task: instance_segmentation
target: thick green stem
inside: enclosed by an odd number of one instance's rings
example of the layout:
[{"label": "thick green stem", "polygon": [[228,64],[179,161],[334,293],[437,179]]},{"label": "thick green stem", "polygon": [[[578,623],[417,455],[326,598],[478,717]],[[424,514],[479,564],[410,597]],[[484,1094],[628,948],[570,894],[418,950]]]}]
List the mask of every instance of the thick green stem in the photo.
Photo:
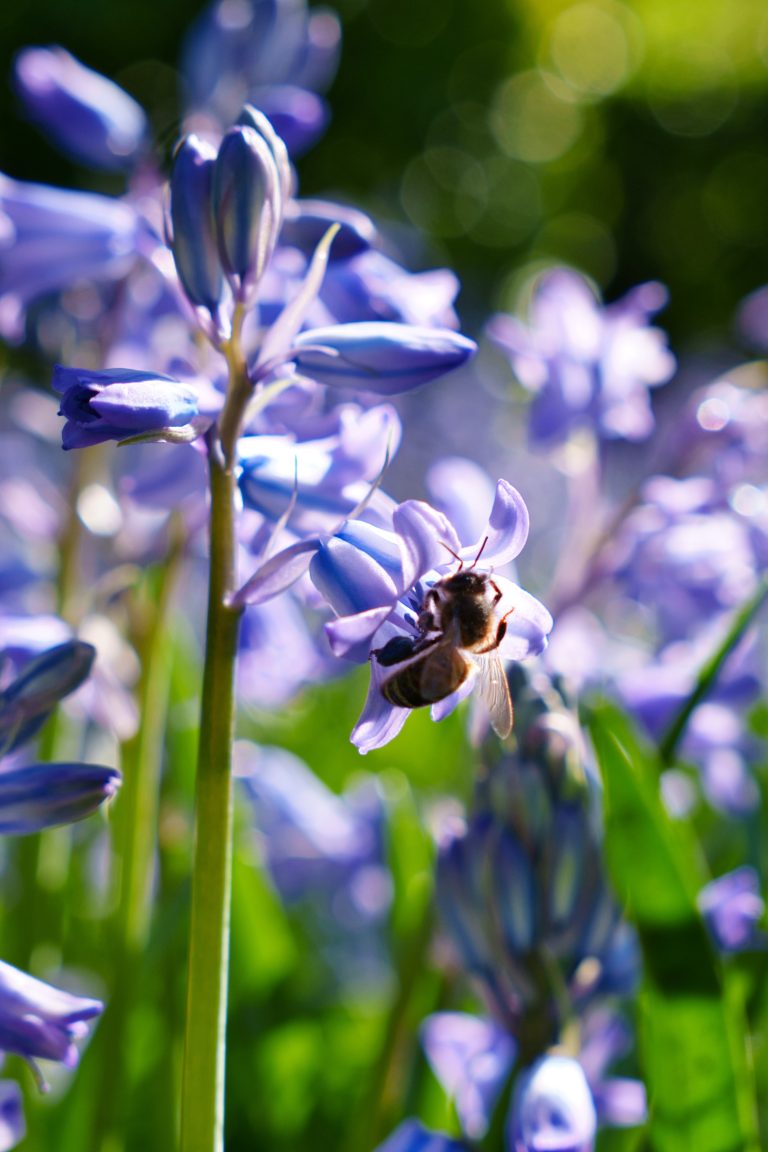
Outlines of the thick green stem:
[{"label": "thick green stem", "polygon": [[241,610],[230,605],[236,584],[235,455],[242,415],[251,393],[238,345],[237,323],[229,349],[230,379],[227,401],[220,421],[221,435],[209,435],[209,455],[211,510],[209,595],[196,792],[196,833],[193,872],[188,985],[181,1109],[181,1152],[223,1152],[225,1039],[231,890],[233,801],[231,770],[235,704],[234,689],[236,658]]}]

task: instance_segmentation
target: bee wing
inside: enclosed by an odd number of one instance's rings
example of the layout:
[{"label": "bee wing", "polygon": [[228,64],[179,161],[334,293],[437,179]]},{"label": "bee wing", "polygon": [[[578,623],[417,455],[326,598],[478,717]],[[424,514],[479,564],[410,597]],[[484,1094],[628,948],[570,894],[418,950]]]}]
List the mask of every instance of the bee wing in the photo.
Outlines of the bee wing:
[{"label": "bee wing", "polygon": [[500,738],[504,739],[510,735],[513,725],[513,707],[505,671],[497,649],[472,657],[479,668],[478,685],[481,698],[487,708],[493,729]]}]

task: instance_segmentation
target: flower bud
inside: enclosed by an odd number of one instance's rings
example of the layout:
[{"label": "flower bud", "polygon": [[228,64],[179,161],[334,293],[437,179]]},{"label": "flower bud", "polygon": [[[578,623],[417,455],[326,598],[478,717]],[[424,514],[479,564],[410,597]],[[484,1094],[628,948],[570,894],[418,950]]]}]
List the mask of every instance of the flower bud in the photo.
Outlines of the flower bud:
[{"label": "flower bud", "polygon": [[198,414],[197,396],[192,388],[166,376],[127,369],[88,370],[57,365],[54,370],[53,387],[63,395],[59,413],[67,419],[62,432],[62,445],[65,450],[86,447],[110,440],[120,441],[143,434],[186,425]]},{"label": "flower bud", "polygon": [[253,127],[242,125],[233,128],[224,136],[215,164],[213,183],[213,204],[220,261],[238,299],[243,302],[261,278],[272,254],[280,231],[284,193],[280,172],[270,142]]},{"label": "flower bud", "polygon": [[33,833],[43,829],[77,821],[91,815],[102,803],[115,795],[121,780],[119,773],[113,768],[77,763],[46,763],[0,772],[0,835],[21,835]]},{"label": "flower bud", "polygon": [[213,176],[216,154],[212,146],[193,134],[183,139],[176,150],[170,181],[170,198],[171,246],[178,274],[187,296],[194,305],[206,308],[216,319],[224,288],[224,284],[215,234],[212,201]]},{"label": "flower bud", "polygon": [[449,329],[419,327],[388,322],[361,322],[310,330],[299,335],[294,342],[296,352],[294,359],[298,370],[322,384],[348,388],[356,388],[382,395],[393,395],[413,389],[460,366],[477,351],[473,341]]},{"label": "flower bud", "polygon": [[24,743],[36,733],[57,703],[80,686],[90,673],[96,650],[90,645],[74,639],[46,651],[29,662],[18,677],[0,694],[0,754],[7,754]]},{"label": "flower bud", "polygon": [[15,85],[28,114],[63,150],[80,162],[99,169],[116,170],[130,167],[141,154],[147,137],[147,119],[141,107],[122,89],[102,75],[86,67],[61,47],[24,49],[15,59]]}]

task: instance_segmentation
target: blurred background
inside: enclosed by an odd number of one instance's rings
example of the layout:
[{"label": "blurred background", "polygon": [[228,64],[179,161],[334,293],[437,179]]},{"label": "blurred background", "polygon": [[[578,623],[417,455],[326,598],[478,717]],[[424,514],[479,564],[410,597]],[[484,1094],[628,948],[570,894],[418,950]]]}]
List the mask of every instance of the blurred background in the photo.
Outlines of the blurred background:
[{"label": "blurred background", "polygon": [[[738,301],[768,278],[766,107],[768,100],[768,13],[760,0],[741,0],[736,10],[715,0],[577,0],[483,0],[475,5],[448,0],[339,0],[344,37],[340,68],[329,96],[333,117],[331,129],[299,165],[302,194],[328,192],[366,208],[396,229],[417,228],[422,238],[409,256],[414,267],[446,262],[456,269],[464,286],[459,305],[465,328],[476,331],[490,310],[511,306],[522,283],[541,262],[567,261],[594,277],[610,299],[642,279],[661,279],[670,289],[670,305],[662,320],[678,350],[738,343],[732,322]],[[2,21],[0,73],[7,78],[14,51],[24,44],[63,43],[83,62],[117,80],[151,112],[157,140],[171,148],[178,124],[176,61],[181,34],[202,5],[161,0],[76,0],[64,7],[56,0],[42,0],[34,5],[5,6]],[[20,178],[83,186],[95,180],[62,160],[34,128],[23,125],[7,81],[0,89],[0,168]]]}]

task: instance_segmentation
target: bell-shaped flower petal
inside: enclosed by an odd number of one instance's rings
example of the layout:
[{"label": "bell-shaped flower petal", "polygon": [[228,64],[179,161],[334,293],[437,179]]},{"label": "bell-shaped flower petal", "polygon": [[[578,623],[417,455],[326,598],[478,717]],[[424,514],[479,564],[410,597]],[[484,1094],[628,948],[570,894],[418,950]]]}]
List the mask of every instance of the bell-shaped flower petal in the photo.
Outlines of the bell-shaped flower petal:
[{"label": "bell-shaped flower petal", "polygon": [[192,303],[207,310],[216,323],[224,289],[224,283],[214,222],[212,191],[216,151],[210,144],[194,135],[189,135],[182,140],[175,153],[170,182],[170,243],[179,278],[187,296]]},{"label": "bell-shaped flower petal", "polygon": [[81,448],[110,440],[123,440],[145,433],[159,432],[165,429],[186,426],[198,415],[197,396],[193,388],[167,376],[127,369],[88,370],[57,365],[54,370],[53,387],[63,396],[59,413],[67,419],[62,432],[63,449]]},{"label": "bell-shaped flower petal", "polygon": [[237,300],[244,302],[250,298],[272,255],[281,225],[283,193],[276,161],[269,143],[255,128],[239,124],[228,131],[221,142],[214,167],[212,196],[219,255],[223,269],[231,283]]},{"label": "bell-shaped flower petal", "polygon": [[93,813],[102,803],[115,795],[120,783],[120,774],[113,768],[79,763],[45,763],[0,772],[0,835],[22,835],[82,819]]},{"label": "bell-shaped flower petal", "polygon": [[108,170],[129,168],[141,156],[147,137],[147,119],[141,107],[122,89],[102,75],[89,69],[60,47],[42,48],[33,47],[22,50],[15,59],[15,83],[28,115],[68,154],[87,166]]},{"label": "bell-shaped flower petal", "polygon": [[0,173],[0,333],[8,340],[18,340],[22,337],[26,307],[39,297],[62,289],[77,281],[109,282],[127,274],[136,261],[139,229],[138,218],[129,204],[104,196],[14,181]]},{"label": "bell-shaped flower petal", "polygon": [[511,1070],[515,1057],[515,1044],[511,1037],[492,1021],[461,1012],[439,1012],[428,1017],[421,1026],[421,1042],[430,1065],[447,1095],[453,1099],[463,1131],[472,1140],[481,1140],[488,1129],[493,1111],[505,1081]]},{"label": "bell-shaped flower petal", "polygon": [[85,1038],[88,1030],[87,1022],[101,1014],[103,1007],[102,1002],[69,994],[0,961],[0,1050],[17,1054],[28,1059],[47,1059],[56,1061],[73,1068],[79,1059],[75,1041]]},{"label": "bell-shaped flower petal", "polygon": [[521,1076],[517,1084],[510,1117],[510,1146],[517,1152],[551,1152],[554,1148],[560,1152],[592,1152],[596,1136],[597,1124],[596,1107],[585,1075],[578,1061],[564,1056],[548,1055],[541,1058]]},{"label": "bell-shaped flower petal", "polygon": [[477,350],[473,341],[449,329],[425,328],[394,323],[367,322],[306,330],[295,339],[293,359],[298,370],[322,384],[347,388],[356,388],[382,395],[392,395],[411,390],[464,364]]},{"label": "bell-shaped flower petal", "polygon": [[19,1086],[14,1081],[0,1081],[0,1152],[8,1152],[24,1139],[26,1132],[26,1126],[24,1118],[22,1096]]}]

